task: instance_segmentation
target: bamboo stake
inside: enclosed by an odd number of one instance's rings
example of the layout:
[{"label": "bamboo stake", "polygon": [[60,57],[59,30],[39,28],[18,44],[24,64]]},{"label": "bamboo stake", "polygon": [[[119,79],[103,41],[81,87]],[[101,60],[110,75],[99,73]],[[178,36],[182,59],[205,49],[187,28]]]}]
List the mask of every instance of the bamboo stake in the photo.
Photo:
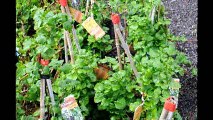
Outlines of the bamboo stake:
[{"label": "bamboo stake", "polygon": [[85,14],[87,17],[88,13],[89,5],[89,0],[87,0],[86,5],[86,9]]},{"label": "bamboo stake", "polygon": [[[125,51],[125,53],[126,53],[128,58],[130,62],[130,64],[134,73],[137,78],[139,78],[140,77],[135,66],[133,61],[132,56],[128,47],[127,43],[125,42],[123,37],[119,29],[119,26],[116,24],[114,24],[115,28],[115,30],[122,44],[122,46]],[[141,87],[142,82],[140,85]]]},{"label": "bamboo stake", "polygon": [[[175,110],[177,106],[177,98],[174,96],[170,96],[170,98],[166,100],[164,106],[160,117],[159,120],[171,120],[173,116],[174,110],[173,106],[174,104],[176,107],[175,106]],[[173,109],[173,110],[167,110],[168,108],[171,109]]]},{"label": "bamboo stake", "polygon": [[93,15],[94,16],[92,11],[94,3],[94,0],[90,0],[91,2],[91,9],[90,7],[91,11],[91,16],[93,19]]},{"label": "bamboo stake", "polygon": [[74,64],[74,54],[72,46],[72,41],[71,43],[70,35],[68,31],[65,31],[65,33],[67,40],[68,45],[71,58],[71,63]]},{"label": "bamboo stake", "polygon": [[[73,38],[75,42],[76,46],[78,50],[79,53],[80,51],[80,47],[77,36],[76,32],[76,28],[75,30],[74,25],[72,25],[72,30]],[[66,13],[67,13],[71,21],[72,21],[72,17],[68,6],[69,5],[65,6]]]},{"label": "bamboo stake", "polygon": [[166,120],[168,113],[168,111],[167,110],[163,108],[161,115],[159,119],[160,120]]},{"label": "bamboo stake", "polygon": [[[126,43],[127,34],[127,30],[126,27],[127,29],[126,24],[126,19],[124,14],[124,33],[123,31],[124,40]],[[125,59],[125,54],[123,60],[124,58],[124,65],[126,61]]]},{"label": "bamboo stake", "polygon": [[49,79],[47,79],[47,84],[49,92],[50,98],[51,98],[51,102],[54,107],[55,103],[52,87],[51,82],[51,80]]},{"label": "bamboo stake", "polygon": [[[71,58],[71,63],[74,64],[74,55],[73,51],[72,44],[70,37],[69,32],[65,30],[64,35],[65,33],[65,38],[68,44],[70,56]],[[73,19],[71,17],[71,14],[68,12],[65,11],[70,9],[68,7],[68,6],[65,7],[61,6],[62,13],[67,13],[69,17],[71,18],[69,19]],[[65,41],[65,43],[66,43],[66,42]]]},{"label": "bamboo stake", "polygon": [[66,36],[66,32],[64,30],[64,42],[65,54],[65,63],[68,63],[68,58],[67,51],[68,53],[67,46],[67,41]]},{"label": "bamboo stake", "polygon": [[68,15],[71,21],[72,21],[72,18],[68,5],[65,6],[65,11]]},{"label": "bamboo stake", "polygon": [[41,79],[40,92],[40,119],[43,120],[44,120],[45,114],[45,100],[44,102],[45,98],[45,79]]},{"label": "bamboo stake", "polygon": [[123,70],[121,61],[120,48],[119,44],[118,35],[116,33],[115,29],[115,25],[114,27],[115,41],[117,50],[117,54],[119,63],[119,69],[122,70],[122,68]]},{"label": "bamboo stake", "polygon": [[172,119],[174,112],[168,112],[168,114],[166,120],[172,120]]},{"label": "bamboo stake", "polygon": [[[64,41],[65,55],[65,63],[68,63],[68,57],[67,53],[68,49],[67,51],[67,45],[66,32],[64,30]],[[61,8],[62,13],[65,13],[65,9],[62,5]]]},{"label": "bamboo stake", "polygon": [[73,25],[72,31],[73,35],[73,40],[74,38],[75,42],[78,52],[80,52],[80,48],[81,50],[78,38],[76,32],[76,30]]}]

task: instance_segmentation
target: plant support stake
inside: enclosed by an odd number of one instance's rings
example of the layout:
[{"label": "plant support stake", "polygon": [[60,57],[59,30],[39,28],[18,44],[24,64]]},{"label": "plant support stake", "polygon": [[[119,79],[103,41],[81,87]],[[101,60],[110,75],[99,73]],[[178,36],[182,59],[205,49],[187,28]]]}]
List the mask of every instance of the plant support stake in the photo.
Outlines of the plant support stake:
[{"label": "plant support stake", "polygon": [[40,119],[43,120],[44,120],[45,114],[45,79],[41,79],[40,92]]},{"label": "plant support stake", "polygon": [[172,120],[172,118],[173,114],[176,109],[176,102],[177,104],[176,97],[174,96],[170,96],[170,97],[166,99],[162,112],[160,117],[159,120]]},{"label": "plant support stake", "polygon": [[[76,31],[74,27],[74,25],[72,25],[72,30],[73,38],[75,42],[78,52],[80,52],[80,47],[77,36]],[[69,5],[65,6],[65,11],[68,15],[71,21],[72,21],[72,18],[71,13],[68,6]]]},{"label": "plant support stake", "polygon": [[[74,51],[73,53],[72,43],[70,37],[69,32],[65,30],[64,32],[65,36],[64,40],[65,38],[68,44],[69,50],[69,51],[71,59],[71,64],[74,64]],[[71,16],[72,15],[68,12],[65,11],[68,10],[69,10],[67,3],[67,0],[60,0],[61,8],[62,13],[67,13],[69,16],[70,14],[70,19],[72,19]],[[66,45],[66,42],[65,43]]]},{"label": "plant support stake", "polygon": [[65,33],[67,40],[69,48],[69,50],[71,58],[71,63],[74,64],[74,54],[72,46],[72,41],[71,43],[70,35],[68,31],[65,31]]},{"label": "plant support stake", "polygon": [[[64,29],[64,42],[65,56],[65,62],[68,63],[68,58],[67,51],[68,53],[67,46],[67,42],[66,33]],[[65,13],[65,9],[62,5],[61,8],[62,13]]]},{"label": "plant support stake", "polygon": [[68,53],[67,46],[66,34],[64,30],[64,43],[65,55],[65,63],[68,63],[68,58],[67,51]]},{"label": "plant support stake", "polygon": [[52,88],[51,81],[52,80],[48,79],[45,81],[47,82],[47,86],[49,91],[50,96],[52,105],[54,106],[55,104],[55,102]]},{"label": "plant support stake", "polygon": [[[124,37],[123,37],[119,28],[119,26],[120,18],[118,14],[112,14],[111,16],[113,24],[114,24],[116,34],[117,34],[122,44],[122,46],[125,51],[125,53],[126,53],[128,58],[130,62],[130,64],[134,73],[137,79],[138,78],[140,77],[134,64],[130,51],[127,44],[124,40]],[[141,84],[140,85],[141,87]]]},{"label": "plant support stake", "polygon": [[85,14],[87,17],[88,13],[89,3],[89,0],[87,0],[86,3],[86,9]]},{"label": "plant support stake", "polygon": [[120,53],[120,47],[119,43],[118,36],[115,31],[115,25],[114,27],[115,41],[116,45],[117,53],[119,64],[119,69],[122,70],[121,56]]}]

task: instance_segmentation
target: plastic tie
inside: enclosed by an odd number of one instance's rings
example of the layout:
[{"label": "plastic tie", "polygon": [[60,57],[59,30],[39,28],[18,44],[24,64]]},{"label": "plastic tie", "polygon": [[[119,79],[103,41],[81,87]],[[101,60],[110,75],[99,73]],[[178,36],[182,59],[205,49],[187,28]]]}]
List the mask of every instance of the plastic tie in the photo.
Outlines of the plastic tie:
[{"label": "plastic tie", "polygon": [[61,6],[65,7],[67,4],[67,0],[59,0]]},{"label": "plastic tie", "polygon": [[119,24],[120,22],[120,16],[118,14],[112,13],[111,15],[111,19],[113,24]]},{"label": "plastic tie", "polygon": [[171,101],[175,101],[171,99],[175,99],[171,97],[167,98],[169,99],[166,99],[164,106],[164,109],[168,110],[166,111],[174,112],[176,109],[176,104],[173,102]]},{"label": "plastic tie", "polygon": [[47,60],[41,59],[40,62],[41,65],[44,66],[48,66],[49,62],[49,60]]}]

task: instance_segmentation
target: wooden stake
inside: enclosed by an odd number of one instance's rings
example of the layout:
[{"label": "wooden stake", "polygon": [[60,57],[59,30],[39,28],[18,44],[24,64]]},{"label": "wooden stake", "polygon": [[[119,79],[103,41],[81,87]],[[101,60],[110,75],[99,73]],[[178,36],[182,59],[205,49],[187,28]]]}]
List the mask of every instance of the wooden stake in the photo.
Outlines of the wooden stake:
[{"label": "wooden stake", "polygon": [[[68,59],[67,50],[68,52],[67,47],[67,43],[66,32],[64,30],[64,42],[65,56],[65,63],[68,63]],[[65,13],[65,9],[62,5],[61,8],[62,13]]]},{"label": "wooden stake", "polygon": [[54,107],[55,103],[52,87],[51,82],[51,80],[49,79],[47,79],[47,84],[49,92],[50,98],[51,98],[51,102]]},{"label": "wooden stake", "polygon": [[161,115],[159,119],[160,120],[166,120],[168,113],[168,111],[167,110],[163,108]]},{"label": "wooden stake", "polygon": [[67,47],[67,43],[66,32],[64,30],[64,43],[65,55],[65,63],[68,63],[68,58],[67,51],[68,53]]},{"label": "wooden stake", "polygon": [[71,43],[70,35],[68,31],[65,31],[65,34],[66,36],[69,49],[71,59],[71,63],[74,64],[74,54],[72,46],[72,41]]},{"label": "wooden stake", "polygon": [[[71,58],[71,63],[74,64],[74,55],[73,51],[72,44],[70,37],[69,32],[65,30],[64,35],[65,33],[65,38],[68,44],[70,56]],[[66,7],[61,6],[61,9],[62,13],[67,13],[71,20],[72,20],[72,18],[70,12],[65,12],[70,10],[69,9],[67,5]]]},{"label": "wooden stake", "polygon": [[[122,44],[123,49],[124,49],[127,56],[130,62],[131,67],[136,77],[139,78],[140,77],[134,64],[131,53],[130,54],[129,48],[126,42],[125,42],[123,37],[120,31],[118,24],[114,24],[115,28],[115,30]],[[141,84],[140,85],[141,87]]]},{"label": "wooden stake", "polygon": [[86,3],[86,7],[85,16],[89,15],[88,14],[89,4],[89,0],[87,0]]},{"label": "wooden stake", "polygon": [[117,50],[117,54],[119,63],[119,69],[122,70],[122,68],[123,70],[121,61],[120,48],[119,43],[118,36],[115,31],[115,25],[114,27],[115,41]]},{"label": "wooden stake", "polygon": [[[80,47],[77,36],[76,32],[76,28],[75,30],[74,25],[72,25],[72,30],[73,38],[75,42],[78,52],[80,52]],[[72,21],[72,18],[69,7],[67,6],[69,5],[65,6],[65,11],[68,15],[71,21]]]},{"label": "wooden stake", "polygon": [[72,31],[73,35],[73,40],[74,38],[75,42],[78,52],[80,53],[80,48],[81,50],[80,46],[76,32],[76,30],[73,25]]},{"label": "wooden stake", "polygon": [[45,114],[45,79],[41,79],[40,92],[40,119],[43,120],[44,120]]}]

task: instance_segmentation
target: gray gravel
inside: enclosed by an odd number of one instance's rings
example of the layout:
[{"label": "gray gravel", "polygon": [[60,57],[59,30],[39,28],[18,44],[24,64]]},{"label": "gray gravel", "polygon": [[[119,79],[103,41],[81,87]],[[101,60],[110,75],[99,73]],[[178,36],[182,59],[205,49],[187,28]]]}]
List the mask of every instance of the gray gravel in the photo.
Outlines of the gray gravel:
[{"label": "gray gravel", "polygon": [[191,67],[193,66],[196,67],[197,65],[197,13],[198,8],[197,4],[197,0],[163,0],[164,5],[167,13],[167,18],[171,19],[171,24],[169,27],[170,31],[174,34],[178,36],[186,35],[185,36],[188,41],[184,43],[182,42],[177,43],[177,47],[178,49],[186,54],[191,62],[192,62],[192,66],[184,66],[182,66],[188,70],[184,76],[185,77],[180,77],[182,87],[180,91],[179,102],[178,110],[184,120],[193,120],[197,119],[197,77],[193,77],[191,74]]}]

